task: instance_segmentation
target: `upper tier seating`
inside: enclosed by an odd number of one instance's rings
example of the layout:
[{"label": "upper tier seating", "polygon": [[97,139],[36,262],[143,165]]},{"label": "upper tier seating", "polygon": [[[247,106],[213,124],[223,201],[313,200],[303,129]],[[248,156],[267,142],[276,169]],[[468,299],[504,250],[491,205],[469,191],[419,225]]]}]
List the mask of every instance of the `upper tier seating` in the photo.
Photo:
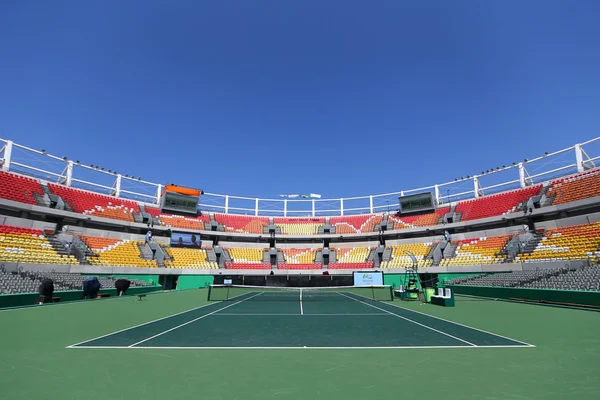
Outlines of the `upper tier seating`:
[{"label": "upper tier seating", "polygon": [[264,217],[251,217],[238,215],[222,214],[214,214],[214,217],[217,222],[223,226],[226,232],[247,233],[260,234],[264,233],[264,228],[268,226],[269,222],[269,219]]},{"label": "upper tier seating", "polygon": [[133,222],[133,212],[139,213],[139,208],[136,202],[94,193],[88,192],[51,183],[48,183],[51,192],[59,196],[70,205],[75,212],[89,215]]},{"label": "upper tier seating", "polygon": [[49,264],[65,264],[74,265],[79,264],[78,260],[73,256],[62,256],[57,253],[48,240],[43,234],[41,230],[31,229],[4,225],[0,225],[0,262],[26,263]]},{"label": "upper tier seating", "polygon": [[359,215],[353,216],[331,217],[329,224],[336,227],[336,234],[351,234],[373,232],[376,225],[381,223],[383,219],[383,214],[374,214],[372,215]]},{"label": "upper tier seating", "polygon": [[210,222],[210,218],[207,216],[187,217],[176,215],[164,214],[160,214],[159,218],[161,223],[161,225],[173,228],[178,228],[194,230],[205,230],[204,222]]},{"label": "upper tier seating", "polygon": [[286,263],[291,264],[311,264],[314,262],[317,250],[318,249],[304,248],[289,248],[282,250],[284,257]]},{"label": "upper tier seating", "polygon": [[392,259],[389,261],[384,261],[380,264],[382,268],[402,268],[411,267],[414,263],[406,253],[405,251],[409,251],[417,258],[418,266],[419,268],[432,266],[433,261],[424,259],[431,251],[433,243],[429,242],[430,243],[403,244],[391,246],[392,252]]},{"label": "upper tier seating", "polygon": [[462,213],[461,221],[472,220],[508,214],[518,211],[518,205],[525,202],[530,198],[539,194],[542,186],[538,185],[526,188],[483,197],[471,200],[463,201],[459,202],[456,208],[456,213]]},{"label": "upper tier seating", "polygon": [[420,227],[433,226],[437,224],[442,217],[450,211],[450,207],[444,207],[437,209],[433,212],[424,214],[401,216],[393,215],[388,216],[388,221],[393,221],[393,228],[389,228],[391,229],[398,230],[407,229],[415,227]]},{"label": "upper tier seating", "polygon": [[325,219],[323,218],[274,218],[274,223],[277,227],[281,228],[281,233],[285,235],[314,235],[318,233],[318,228],[324,225]]},{"label": "upper tier seating", "polygon": [[600,222],[580,225],[551,229],[548,230],[533,252],[529,254],[520,254],[515,259],[516,262],[547,261],[563,261],[583,259],[600,255],[599,249],[600,243]]},{"label": "upper tier seating", "polygon": [[209,262],[207,259],[207,253],[205,249],[175,248],[171,247],[165,249],[167,253],[173,260],[166,260],[164,263],[166,267],[175,268],[202,269],[218,269],[218,265],[214,262]]},{"label": "upper tier seating", "polygon": [[87,257],[91,265],[108,266],[129,266],[136,267],[157,268],[158,266],[155,260],[146,260],[142,259],[138,244],[144,244],[144,241],[135,241],[82,235],[81,238],[97,257]]},{"label": "upper tier seating", "polygon": [[36,203],[33,193],[43,195],[43,191],[38,183],[35,179],[25,177],[2,171],[0,171],[0,196],[4,199],[35,205]]},{"label": "upper tier seating", "polygon": [[505,262],[507,256],[499,254],[510,238],[509,234],[504,236],[484,237],[456,241],[451,241],[458,244],[455,253],[455,257],[440,260],[440,266],[466,266],[484,264],[497,264]]},{"label": "upper tier seating", "polygon": [[247,263],[229,262],[225,262],[224,265],[226,269],[247,269],[251,270],[264,269],[272,269],[272,268],[271,264],[267,263]]},{"label": "upper tier seating", "polygon": [[552,182],[546,194],[549,197],[554,196],[553,204],[556,205],[593,197],[600,196],[600,169],[595,169],[572,177],[562,178]]}]

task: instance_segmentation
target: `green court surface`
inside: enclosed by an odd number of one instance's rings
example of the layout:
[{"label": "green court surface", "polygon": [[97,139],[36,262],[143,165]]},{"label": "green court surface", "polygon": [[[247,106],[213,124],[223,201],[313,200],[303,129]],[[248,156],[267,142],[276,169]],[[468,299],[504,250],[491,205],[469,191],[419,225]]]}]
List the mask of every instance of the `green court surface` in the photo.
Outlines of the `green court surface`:
[{"label": "green court surface", "polygon": [[345,293],[329,299],[296,299],[293,294],[283,298],[267,293],[247,293],[225,302],[207,302],[207,290],[191,290],[150,295],[141,301],[131,297],[0,311],[0,399],[260,399],[271,398],[294,399],[393,399],[418,396],[434,396],[446,399],[533,399],[600,398],[600,314],[595,312],[502,302],[459,298],[454,309],[416,303],[371,301],[357,294]]}]

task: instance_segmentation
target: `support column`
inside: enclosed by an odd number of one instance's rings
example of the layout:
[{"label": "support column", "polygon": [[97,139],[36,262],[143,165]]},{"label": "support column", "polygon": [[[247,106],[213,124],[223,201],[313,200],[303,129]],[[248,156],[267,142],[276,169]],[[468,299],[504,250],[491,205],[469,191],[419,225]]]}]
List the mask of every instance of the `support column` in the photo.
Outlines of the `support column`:
[{"label": "support column", "polygon": [[229,195],[226,195],[225,198],[225,204],[224,213],[226,214],[228,213],[229,205]]},{"label": "support column", "polygon": [[115,191],[114,193],[115,197],[120,197],[121,186],[121,182],[122,176],[119,174],[118,173],[115,183]]},{"label": "support column", "polygon": [[344,199],[342,198],[340,198],[340,215],[343,216],[344,214]]},{"label": "support column", "polygon": [[3,151],[4,149],[4,162],[2,166],[2,170],[7,171],[11,170],[10,169],[11,160],[12,156],[13,142],[9,140],[8,140],[5,145]]},{"label": "support column", "polygon": [[67,161],[66,176],[66,182],[65,182],[67,187],[71,187],[72,182],[73,166],[73,161]]}]

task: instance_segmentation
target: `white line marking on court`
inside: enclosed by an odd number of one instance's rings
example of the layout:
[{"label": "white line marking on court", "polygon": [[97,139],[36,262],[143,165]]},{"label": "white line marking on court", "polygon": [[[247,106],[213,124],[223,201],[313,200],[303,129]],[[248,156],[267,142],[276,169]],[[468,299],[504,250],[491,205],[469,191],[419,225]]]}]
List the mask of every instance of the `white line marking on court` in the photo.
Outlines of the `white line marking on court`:
[{"label": "white line marking on court", "polygon": [[300,305],[300,312],[302,316],[304,313],[303,308],[302,293],[302,289],[301,287],[299,291],[300,295],[299,293]]},{"label": "white line marking on court", "polygon": [[342,293],[337,293],[343,296],[351,299],[355,301],[369,306],[376,309],[380,310],[407,321],[418,325],[431,330],[460,341],[468,344],[472,346],[478,346],[470,342],[457,337],[436,329],[420,323],[418,322],[391,312],[384,309],[354,298]]},{"label": "white line marking on court", "polygon": [[155,346],[140,347],[118,346],[81,346],[73,347],[73,349],[121,349],[144,350],[360,350],[369,349],[373,350],[382,349],[474,349],[497,348],[531,348],[531,346],[519,345],[487,345],[477,346],[455,345],[447,346],[380,346],[382,347],[370,346],[361,347],[359,346],[351,347],[347,346],[333,347],[307,347],[301,346],[287,347],[283,346],[277,347],[265,347],[261,346],[255,347],[202,347],[192,346],[188,347],[180,346],[169,347]]},{"label": "white line marking on court", "polygon": [[232,304],[230,304],[217,310],[194,319],[186,322],[175,327],[162,332],[128,346],[126,347],[134,347],[139,344],[140,344],[169,332],[173,331],[189,324],[217,313],[220,311],[231,307],[258,296],[263,293],[262,292],[255,295],[251,296]]},{"label": "white line marking on court", "polygon": [[321,314],[317,313],[313,314],[297,314],[275,313],[231,313],[225,312],[223,313],[214,314],[213,316],[298,316],[302,315],[307,316],[370,316],[374,315],[375,316],[390,316],[390,313],[375,313],[377,312],[370,313],[348,314]]},{"label": "white line marking on court", "polygon": [[521,343],[529,347],[536,347],[535,345],[508,337],[487,331],[477,328],[466,325],[439,317],[413,310],[398,305],[392,304],[388,304],[398,308],[404,310],[434,318],[440,320],[474,330],[478,331],[495,336],[508,340],[519,343]]},{"label": "white line marking on court", "polygon": [[[210,303],[174,314],[164,317],[159,318],[151,321],[140,324],[134,326],[110,333],[91,339],[80,342],[66,347],[67,348],[73,348],[81,344],[89,342],[129,330],[146,325],[166,319],[189,312],[190,312],[212,305],[219,304],[219,301],[214,303]],[[239,295],[232,298],[232,299],[238,297],[243,295]]]}]

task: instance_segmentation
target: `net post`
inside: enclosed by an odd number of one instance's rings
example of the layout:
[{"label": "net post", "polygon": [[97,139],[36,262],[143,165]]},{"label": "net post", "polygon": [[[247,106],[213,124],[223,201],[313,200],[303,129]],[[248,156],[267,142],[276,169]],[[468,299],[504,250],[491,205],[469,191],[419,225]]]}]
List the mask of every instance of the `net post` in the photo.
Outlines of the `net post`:
[{"label": "net post", "polygon": [[228,285],[226,295],[226,300],[230,299],[229,298],[229,292],[230,288]]},{"label": "net post", "polygon": [[375,290],[374,286],[371,287],[372,291],[372,298],[375,302],[376,299],[375,296],[375,292],[374,288]]},{"label": "net post", "polygon": [[212,285],[209,285],[208,296],[208,301],[211,301],[211,295]]}]

